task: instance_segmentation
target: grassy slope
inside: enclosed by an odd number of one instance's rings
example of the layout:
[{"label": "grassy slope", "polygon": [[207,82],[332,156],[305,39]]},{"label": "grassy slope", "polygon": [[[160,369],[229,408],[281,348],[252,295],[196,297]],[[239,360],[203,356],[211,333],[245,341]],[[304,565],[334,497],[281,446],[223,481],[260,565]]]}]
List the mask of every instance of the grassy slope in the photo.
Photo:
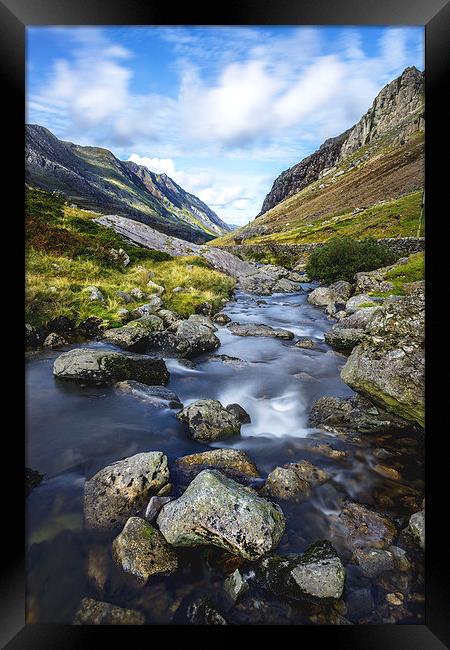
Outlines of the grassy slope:
[{"label": "grassy slope", "polygon": [[[79,322],[91,315],[100,317],[111,326],[122,324],[116,313],[121,306],[131,310],[146,301],[141,300],[125,305],[121,304],[115,294],[119,290],[127,292],[136,287],[147,293],[151,292],[146,286],[149,279],[167,288],[162,297],[166,306],[184,316],[194,312],[196,307],[207,300],[217,309],[221,308],[222,299],[227,298],[234,284],[232,279],[208,267],[204,259],[195,257],[171,258],[166,254],[132,246],[113,231],[94,222],[92,213],[76,208],[71,208],[61,197],[39,190],[28,190],[26,207],[27,259],[26,308],[26,321],[36,325],[42,325],[56,316],[65,315],[74,318]],[[131,258],[130,264],[125,268],[110,255],[110,248],[123,248]],[[84,288],[90,285],[97,286],[106,298],[104,303],[91,302]],[[183,292],[173,294],[173,289],[178,286],[185,288]]]},{"label": "grassy slope", "polygon": [[[424,136],[423,132],[417,132],[402,146],[394,146],[381,142],[376,145],[363,147],[347,158],[332,172],[280,203],[250,224],[248,228],[265,225],[268,229],[268,234],[244,239],[243,244],[323,242],[337,235],[348,235],[360,238],[371,236],[379,237],[416,236],[418,232],[422,199]],[[245,233],[245,227],[212,241],[209,245],[232,246],[235,237]],[[366,161],[353,168],[349,166],[369,153]],[[419,234],[423,235],[424,223]]]},{"label": "grassy slope", "polygon": [[410,254],[407,264],[400,265],[386,272],[384,278],[392,283],[394,287],[394,291],[385,294],[377,292],[371,292],[370,295],[383,297],[393,293],[397,295],[405,295],[404,285],[408,283],[420,281],[425,279],[425,254],[422,252]]}]

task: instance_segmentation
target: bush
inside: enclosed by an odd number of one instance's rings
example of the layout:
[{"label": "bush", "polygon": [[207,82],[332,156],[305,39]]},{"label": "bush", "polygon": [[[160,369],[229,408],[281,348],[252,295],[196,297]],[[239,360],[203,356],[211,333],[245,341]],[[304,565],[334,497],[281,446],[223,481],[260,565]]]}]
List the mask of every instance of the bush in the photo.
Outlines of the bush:
[{"label": "bush", "polygon": [[310,256],[306,268],[307,275],[312,279],[330,283],[340,280],[353,281],[354,276],[357,272],[373,270],[393,263],[395,256],[387,247],[373,238],[368,238],[360,241],[347,237],[335,237],[322,246],[315,249]]}]

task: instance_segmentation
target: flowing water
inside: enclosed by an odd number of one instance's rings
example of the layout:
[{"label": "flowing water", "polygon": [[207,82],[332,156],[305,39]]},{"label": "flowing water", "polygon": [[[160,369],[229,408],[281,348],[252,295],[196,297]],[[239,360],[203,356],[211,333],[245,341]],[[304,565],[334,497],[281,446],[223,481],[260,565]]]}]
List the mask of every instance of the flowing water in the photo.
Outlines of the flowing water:
[{"label": "flowing water", "polygon": [[[170,465],[177,457],[209,449],[189,438],[186,427],[175,419],[176,411],[149,406],[131,396],[118,394],[110,387],[85,386],[53,379],[52,363],[61,350],[35,354],[27,361],[27,465],[44,474],[46,479],[28,496],[27,523],[28,565],[27,606],[29,622],[70,622],[83,595],[145,612],[147,623],[185,623],[186,605],[199,595],[208,595],[233,623],[284,623],[339,622],[339,611],[351,622],[423,622],[423,588],[420,563],[413,563],[409,573],[384,578],[385,584],[367,579],[351,561],[351,552],[333,521],[347,499],[355,500],[392,517],[399,530],[405,526],[411,513],[420,509],[423,490],[423,465],[420,455],[421,444],[412,435],[399,442],[389,436],[338,436],[308,427],[310,404],[323,395],[346,397],[354,393],[339,379],[346,357],[333,351],[324,341],[324,334],[334,322],[322,312],[306,302],[306,293],[282,294],[265,297],[238,293],[224,310],[234,322],[262,323],[316,339],[317,347],[310,350],[293,347],[293,342],[264,337],[241,337],[232,335],[226,327],[217,327],[221,348],[188,364],[175,359],[165,359],[171,376],[168,387],[178,395],[185,406],[200,398],[216,398],[225,405],[237,402],[251,415],[251,423],[242,426],[242,436],[210,445],[214,447],[232,447],[246,451],[258,468],[262,479],[277,466],[306,459],[329,472],[333,479],[313,491],[312,497],[301,503],[281,503],[288,523],[278,553],[302,553],[313,541],[326,538],[333,542],[347,568],[347,578],[343,605],[316,609],[308,605],[282,603],[260,590],[252,578],[251,565],[243,565],[251,587],[243,601],[228,613],[222,587],[226,572],[224,553],[216,549],[182,550],[180,568],[173,576],[152,578],[145,588],[135,589],[110,562],[109,575],[103,593],[96,591],[86,577],[86,557],[89,549],[106,543],[92,538],[83,531],[82,498],[84,481],[107,464],[139,452],[157,450],[166,453]],[[373,452],[383,447],[389,460],[382,461],[401,472],[401,481],[384,478],[372,470],[377,462]],[[391,591],[404,593],[405,604],[388,610],[384,596]],[[225,361],[220,355],[238,358],[240,362]],[[330,449],[342,450],[346,455],[329,454]],[[370,599],[365,609],[360,605],[361,598]],[[88,347],[108,346],[90,342]]]}]

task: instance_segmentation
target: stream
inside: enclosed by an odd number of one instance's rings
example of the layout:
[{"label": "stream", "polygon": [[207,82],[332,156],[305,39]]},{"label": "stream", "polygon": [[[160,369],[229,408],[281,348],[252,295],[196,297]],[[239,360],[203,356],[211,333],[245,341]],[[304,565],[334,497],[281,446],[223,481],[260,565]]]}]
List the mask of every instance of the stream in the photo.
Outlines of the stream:
[{"label": "stream", "polygon": [[[414,563],[408,575],[393,576],[391,585],[367,578],[352,561],[347,542],[330,523],[346,500],[356,501],[389,516],[401,531],[423,498],[424,469],[418,441],[405,435],[401,445],[389,436],[341,436],[311,428],[307,421],[312,402],[323,396],[348,397],[354,393],[339,377],[347,357],[332,350],[324,341],[324,334],[335,322],[306,301],[307,293],[277,294],[268,297],[236,292],[235,299],[222,310],[237,323],[262,323],[315,339],[316,349],[295,348],[294,342],[275,338],[234,336],[226,327],[217,326],[221,347],[186,364],[178,359],[165,359],[171,376],[168,388],[176,393],[185,406],[198,399],[215,398],[224,404],[239,403],[251,415],[251,423],[242,426],[241,436],[206,446],[190,439],[186,426],[175,419],[176,411],[149,406],[129,395],[116,393],[111,387],[90,386],[55,380],[51,365],[62,349],[35,353],[27,360],[27,465],[45,475],[45,479],[27,498],[27,622],[71,623],[82,597],[87,596],[144,612],[147,624],[185,624],[187,603],[206,594],[233,624],[284,624],[339,623],[341,614],[350,623],[422,623],[424,614],[422,568]],[[154,576],[144,588],[135,589],[110,562],[108,577],[102,596],[87,580],[85,568],[88,549],[101,543],[83,531],[82,497],[84,481],[106,465],[143,451],[161,451],[168,456],[169,467],[178,457],[216,447],[232,447],[245,451],[256,464],[262,478],[256,488],[276,466],[305,459],[330,473],[333,479],[313,490],[312,496],[302,503],[279,502],[286,517],[286,530],[276,553],[300,553],[318,539],[330,539],[346,567],[346,586],[341,605],[313,606],[296,603],[284,603],[260,589],[252,578],[251,564],[241,569],[249,579],[250,590],[234,608],[229,610],[223,595],[224,567],[223,551],[212,548],[182,549],[180,567],[172,576]],[[400,471],[401,481],[380,476],[373,468],[379,462],[374,454],[379,449],[387,450],[385,463]],[[385,593],[399,590],[411,596],[396,616],[386,605]],[[89,342],[85,346],[114,348],[101,342]],[[238,358],[241,362],[220,359],[220,355]],[[344,451],[341,455],[327,453],[331,449]]]}]

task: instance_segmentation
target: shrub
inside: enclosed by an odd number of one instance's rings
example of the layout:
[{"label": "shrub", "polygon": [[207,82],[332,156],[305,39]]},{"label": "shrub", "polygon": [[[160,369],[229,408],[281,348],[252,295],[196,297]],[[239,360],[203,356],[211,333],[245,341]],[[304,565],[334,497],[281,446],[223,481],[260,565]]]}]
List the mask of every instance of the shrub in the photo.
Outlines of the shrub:
[{"label": "shrub", "polygon": [[395,257],[387,247],[373,238],[368,238],[360,241],[347,237],[337,237],[330,240],[322,246],[315,249],[310,256],[306,268],[306,273],[310,278],[329,283],[339,280],[345,280],[351,282],[357,272],[373,270],[393,263]]}]

